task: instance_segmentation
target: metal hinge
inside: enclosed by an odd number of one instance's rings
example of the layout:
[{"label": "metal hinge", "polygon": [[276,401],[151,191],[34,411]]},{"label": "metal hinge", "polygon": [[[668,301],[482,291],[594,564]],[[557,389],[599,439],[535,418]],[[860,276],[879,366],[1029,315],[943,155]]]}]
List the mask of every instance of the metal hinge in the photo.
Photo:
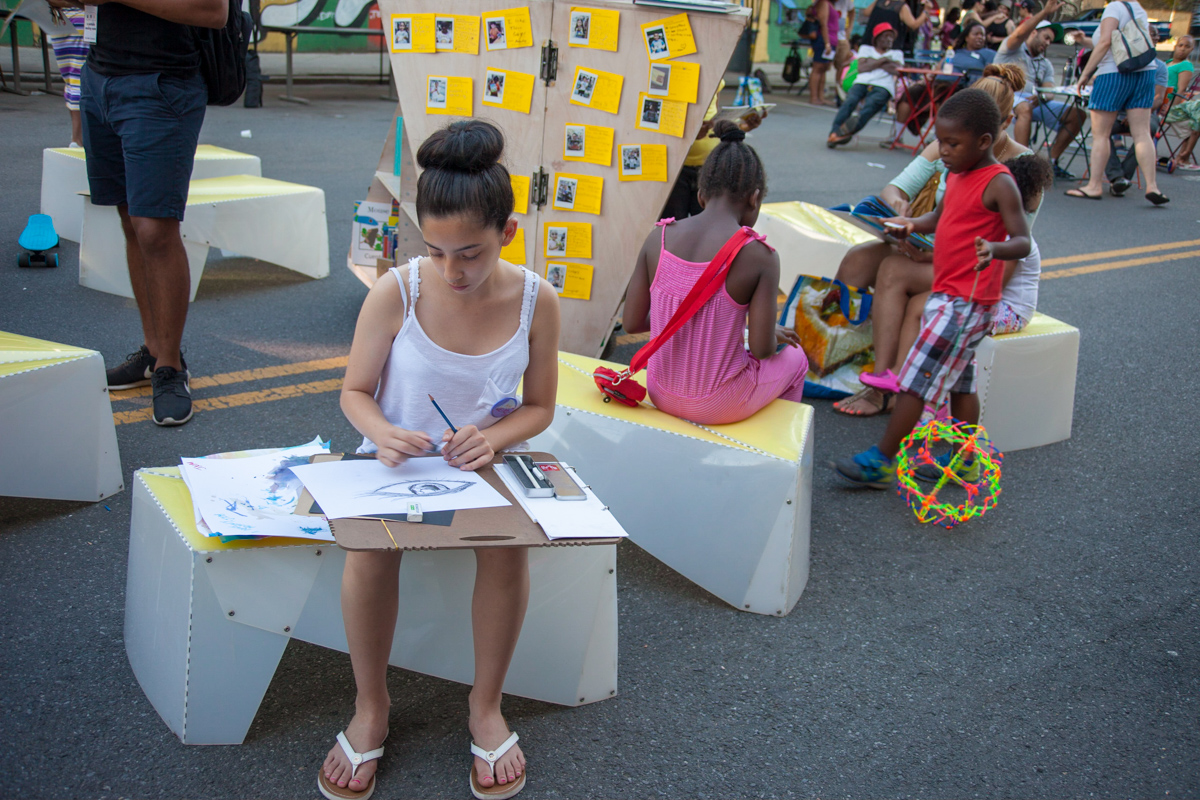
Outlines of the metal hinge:
[{"label": "metal hinge", "polygon": [[545,172],[543,168],[539,166],[538,170],[532,175],[531,184],[531,200],[539,209],[548,203],[549,187],[549,173]]},{"label": "metal hinge", "polygon": [[553,84],[556,80],[558,67],[558,49],[553,40],[546,40],[541,51],[541,61],[540,76],[548,86]]}]

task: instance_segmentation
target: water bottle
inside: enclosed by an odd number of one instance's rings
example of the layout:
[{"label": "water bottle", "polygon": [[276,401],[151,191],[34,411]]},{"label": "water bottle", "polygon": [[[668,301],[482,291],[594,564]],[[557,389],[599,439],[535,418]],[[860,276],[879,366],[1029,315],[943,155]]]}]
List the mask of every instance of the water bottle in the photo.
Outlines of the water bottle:
[{"label": "water bottle", "polygon": [[1073,85],[1075,81],[1074,68],[1074,60],[1069,58],[1064,65],[1062,86],[1069,86]]},{"label": "water bottle", "polygon": [[948,47],[945,52],[945,56],[942,68],[942,72],[948,75],[953,73],[954,68],[953,61],[955,53],[953,47]]}]

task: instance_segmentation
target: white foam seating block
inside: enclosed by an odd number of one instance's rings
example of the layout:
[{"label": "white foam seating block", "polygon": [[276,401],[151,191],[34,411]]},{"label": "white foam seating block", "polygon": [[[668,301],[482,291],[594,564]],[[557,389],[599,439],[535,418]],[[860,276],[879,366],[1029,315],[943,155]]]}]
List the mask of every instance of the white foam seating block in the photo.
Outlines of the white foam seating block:
[{"label": "white foam seating block", "polygon": [[985,338],[977,350],[978,376],[978,394],[981,406],[981,422],[996,447],[1005,452],[1045,445],[1071,438],[1071,431],[1079,345],[1079,330],[1071,325],[1037,312],[1028,326],[1021,332]]},{"label": "white foam seating block", "polygon": [[[345,552],[332,543],[276,538],[223,542],[197,532],[190,495],[176,467],[135,472],[127,579],[124,638],[131,667],[154,708],[185,744],[241,744],[290,638],[346,652],[347,646],[339,600]],[[610,698],[617,690],[617,627],[615,545],[532,548],[529,554],[531,582],[529,608],[503,691],[570,707]],[[468,550],[406,552],[401,560],[399,617],[389,664],[463,683],[471,683],[474,671],[470,611],[475,569],[474,553]],[[348,715],[353,699],[346,697]]]},{"label": "white foam seating block", "polygon": [[728,425],[700,427],[645,405],[633,408],[615,402],[604,403],[590,375],[596,366],[607,363],[561,351],[556,416],[548,430],[531,440],[532,448],[555,453],[562,461],[579,467],[636,544],[687,578],[738,609],[772,615],[786,615],[798,601],[808,579],[814,411],[807,405],[778,399],[746,421]]},{"label": "white foam seating block", "polygon": [[780,286],[786,292],[794,283],[797,276],[802,274],[828,278],[834,277],[845,253],[856,244],[879,240],[875,236],[836,216],[827,210],[806,202],[791,201],[763,204],[754,229],[767,237],[767,241],[778,252],[781,269]]},{"label": "white foam seating block", "polygon": [[[83,196],[89,189],[87,176],[85,150],[78,148],[46,148],[43,152],[43,168],[41,188],[41,212],[53,218],[56,231],[61,238],[77,242],[81,241],[85,200]],[[192,180],[235,175],[261,176],[261,161],[259,157],[211,145],[198,145],[191,176]]]},{"label": "white foam seating block", "polygon": [[[269,262],[314,278],[325,278],[329,272],[328,236],[324,192],[318,188],[253,176],[231,176],[191,181],[182,232],[191,274],[190,299],[194,300],[210,246]],[[97,290],[132,298],[125,252],[124,236],[116,208],[86,203],[80,251],[80,284]]]},{"label": "white foam seating block", "polygon": [[102,356],[96,351],[0,332],[0,454],[0,495],[95,502],[123,490],[122,471]]}]

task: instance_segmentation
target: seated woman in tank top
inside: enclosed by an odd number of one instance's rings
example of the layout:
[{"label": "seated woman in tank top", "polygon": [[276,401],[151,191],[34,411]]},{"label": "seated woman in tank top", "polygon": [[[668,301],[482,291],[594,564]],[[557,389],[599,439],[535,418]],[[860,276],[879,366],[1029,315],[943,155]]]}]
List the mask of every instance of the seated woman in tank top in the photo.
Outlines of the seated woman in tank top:
[{"label": "seated woman in tank top", "polygon": [[[751,242],[736,255],[724,285],[687,323],[650,358],[647,371],[649,397],[658,409],[700,424],[722,424],[744,420],[777,398],[800,402],[808,363],[794,332],[775,325],[779,275],[779,258],[760,235],[757,242]],[[756,221],[766,188],[764,166],[755,151],[743,142],[745,134],[733,123],[724,119],[714,125],[713,134],[722,141],[706,159],[699,176],[699,199],[704,211],[683,221],[667,219],[657,223],[661,230],[647,236],[628,288],[623,320],[626,332],[660,332],[708,265],[730,238]],[[749,318],[749,353],[743,340]]]}]

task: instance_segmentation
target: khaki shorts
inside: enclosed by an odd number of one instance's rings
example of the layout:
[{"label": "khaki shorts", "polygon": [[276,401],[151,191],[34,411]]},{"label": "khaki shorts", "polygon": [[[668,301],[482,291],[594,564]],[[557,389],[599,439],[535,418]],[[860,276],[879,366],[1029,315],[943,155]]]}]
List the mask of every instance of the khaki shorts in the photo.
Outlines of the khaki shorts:
[{"label": "khaki shorts", "polygon": [[847,40],[842,39],[837,42],[834,58],[835,69],[839,79],[842,71],[850,62],[853,57],[853,53]]}]

